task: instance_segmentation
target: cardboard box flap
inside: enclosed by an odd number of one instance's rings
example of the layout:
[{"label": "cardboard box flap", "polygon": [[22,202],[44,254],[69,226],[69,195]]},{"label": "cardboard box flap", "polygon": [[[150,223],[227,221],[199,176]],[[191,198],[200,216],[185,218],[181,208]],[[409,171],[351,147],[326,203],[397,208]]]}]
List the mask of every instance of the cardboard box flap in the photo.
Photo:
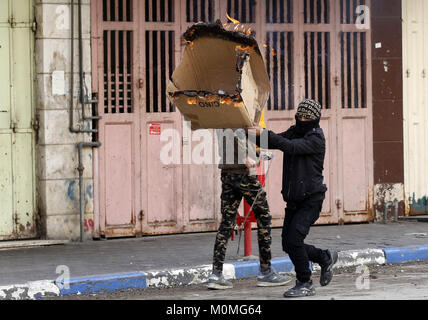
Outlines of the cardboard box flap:
[{"label": "cardboard box flap", "polygon": [[201,128],[237,128],[248,127],[258,123],[262,110],[266,103],[270,92],[270,85],[265,66],[255,39],[246,35],[242,36],[234,32],[227,31],[217,24],[198,24],[188,29],[184,37],[188,43],[185,49],[181,62],[174,71],[167,89],[168,97],[177,107],[188,121],[192,121],[192,129]]},{"label": "cardboard box flap", "polygon": [[[214,39],[216,38],[225,41],[234,43],[236,48],[245,48],[250,54],[250,62],[254,77],[258,87],[262,88],[259,94],[266,95],[265,99],[259,99],[261,100],[267,100],[262,106],[263,108],[267,101],[270,90],[270,83],[262,56],[257,41],[251,34],[249,35],[241,32],[225,30],[219,20],[214,23],[198,23],[188,28],[182,37],[189,43],[188,47],[192,48],[194,41],[200,38],[209,38]],[[218,47],[211,47],[210,50],[215,52]]]},{"label": "cardboard box flap", "polygon": [[241,96],[245,106],[250,118],[255,120],[256,111],[261,110],[260,105],[261,105],[258,100],[259,96],[259,91],[256,83],[253,77],[249,61],[245,61],[241,71],[240,87],[246,89],[241,91]]},{"label": "cardboard box flap", "polygon": [[200,90],[214,92],[222,90],[230,94],[234,94],[236,90],[236,84],[239,78],[239,73],[235,70],[236,58],[235,45],[231,42],[226,44],[223,40],[210,38],[199,38],[191,45],[186,46],[182,60],[178,67],[173,71],[172,80],[179,90],[185,91],[188,90]]}]

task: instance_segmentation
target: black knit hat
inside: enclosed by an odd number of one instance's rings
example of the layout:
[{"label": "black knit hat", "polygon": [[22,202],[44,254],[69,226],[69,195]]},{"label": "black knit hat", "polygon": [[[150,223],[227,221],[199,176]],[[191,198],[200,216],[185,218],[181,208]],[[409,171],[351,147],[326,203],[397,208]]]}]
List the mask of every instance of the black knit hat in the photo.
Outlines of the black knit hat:
[{"label": "black knit hat", "polygon": [[310,99],[304,99],[299,105],[297,110],[296,117],[298,117],[302,116],[306,118],[308,118],[312,120],[320,120],[321,116],[321,106],[317,101]]}]

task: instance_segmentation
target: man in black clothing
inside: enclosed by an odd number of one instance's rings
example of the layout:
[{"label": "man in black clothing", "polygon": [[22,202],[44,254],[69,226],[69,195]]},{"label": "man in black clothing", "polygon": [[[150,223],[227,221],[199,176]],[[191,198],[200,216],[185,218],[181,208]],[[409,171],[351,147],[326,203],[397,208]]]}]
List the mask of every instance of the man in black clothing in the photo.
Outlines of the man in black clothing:
[{"label": "man in black clothing", "polygon": [[324,286],[330,283],[333,276],[332,267],[337,261],[337,252],[333,250],[322,250],[303,242],[309,232],[310,227],[319,217],[327,188],[323,181],[323,169],[325,153],[325,138],[322,130],[319,125],[321,114],[321,105],[314,100],[306,99],[299,104],[296,115],[296,124],[283,133],[277,134],[271,131],[267,131],[269,149],[278,149],[284,152],[282,188],[281,192],[284,200],[287,204],[286,208],[282,234],[282,243],[283,249],[289,256],[295,267],[296,277],[296,286],[284,293],[284,297],[299,297],[316,294],[311,278],[311,271],[309,267],[309,261],[317,263],[321,266],[321,273],[320,284]]}]

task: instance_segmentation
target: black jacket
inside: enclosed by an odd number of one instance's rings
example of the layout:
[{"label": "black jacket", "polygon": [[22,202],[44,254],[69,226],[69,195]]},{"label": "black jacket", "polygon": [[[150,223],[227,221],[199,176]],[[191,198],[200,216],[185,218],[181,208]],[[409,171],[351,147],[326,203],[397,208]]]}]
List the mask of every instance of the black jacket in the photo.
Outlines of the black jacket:
[{"label": "black jacket", "polygon": [[323,181],[323,174],[322,176],[326,148],[325,147],[325,138],[322,129],[318,127],[311,130],[302,137],[297,137],[295,130],[295,126],[293,126],[285,132],[278,134],[268,130],[268,141],[269,149],[278,149],[284,152],[282,187],[282,191],[283,199],[287,202],[300,202],[304,200],[319,200],[323,199],[327,188]]}]

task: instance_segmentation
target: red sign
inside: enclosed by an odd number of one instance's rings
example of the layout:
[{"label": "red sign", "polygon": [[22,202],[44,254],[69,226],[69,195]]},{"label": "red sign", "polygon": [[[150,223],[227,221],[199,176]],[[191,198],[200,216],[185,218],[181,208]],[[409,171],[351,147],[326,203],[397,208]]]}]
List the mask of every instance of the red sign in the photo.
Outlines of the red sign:
[{"label": "red sign", "polygon": [[150,124],[149,129],[149,134],[152,135],[160,135],[161,133],[161,124]]}]

